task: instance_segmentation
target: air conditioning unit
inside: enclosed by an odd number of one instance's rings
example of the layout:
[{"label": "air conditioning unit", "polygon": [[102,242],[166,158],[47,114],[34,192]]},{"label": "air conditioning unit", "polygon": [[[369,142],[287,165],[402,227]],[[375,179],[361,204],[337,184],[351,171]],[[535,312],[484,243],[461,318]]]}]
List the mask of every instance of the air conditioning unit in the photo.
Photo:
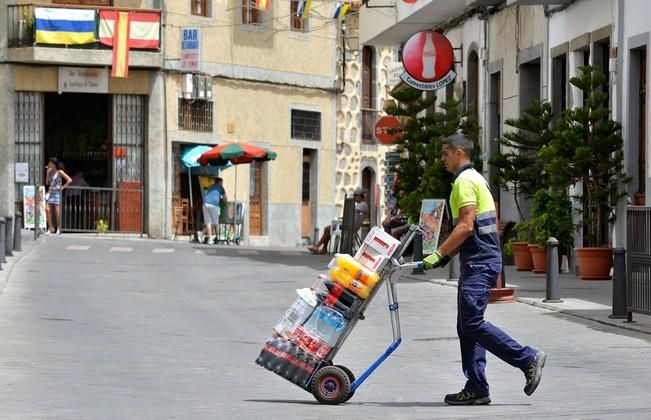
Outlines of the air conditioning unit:
[{"label": "air conditioning unit", "polygon": [[193,98],[196,99],[205,100],[205,77],[196,75],[194,77],[194,89]]},{"label": "air conditioning unit", "polygon": [[213,80],[211,76],[206,76],[205,84],[206,100],[212,100],[213,96],[213,90],[212,92],[213,86]]},{"label": "air conditioning unit", "polygon": [[194,88],[194,79],[192,74],[185,74],[183,77],[183,97],[186,99],[191,99],[193,98]]}]

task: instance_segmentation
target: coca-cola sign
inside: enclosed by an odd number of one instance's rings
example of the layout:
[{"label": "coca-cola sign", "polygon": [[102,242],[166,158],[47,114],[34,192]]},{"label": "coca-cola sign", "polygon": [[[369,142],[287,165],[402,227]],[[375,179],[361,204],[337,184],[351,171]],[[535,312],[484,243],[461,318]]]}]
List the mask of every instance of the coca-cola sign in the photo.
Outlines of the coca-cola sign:
[{"label": "coca-cola sign", "polygon": [[440,89],[444,87],[455,79],[456,75],[453,69],[454,61],[454,52],[450,42],[442,33],[431,31],[421,31],[411,36],[404,45],[402,56],[402,60],[405,70],[401,77],[404,82],[417,89],[428,91]]}]

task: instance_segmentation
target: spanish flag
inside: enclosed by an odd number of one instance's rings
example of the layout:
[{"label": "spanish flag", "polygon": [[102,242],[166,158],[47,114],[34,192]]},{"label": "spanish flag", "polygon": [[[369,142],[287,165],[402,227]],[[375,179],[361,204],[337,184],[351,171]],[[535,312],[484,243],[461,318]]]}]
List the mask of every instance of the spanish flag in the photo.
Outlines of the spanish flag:
[{"label": "spanish flag", "polygon": [[[160,12],[145,12],[135,11],[130,13],[129,18],[129,48],[134,49],[160,49]],[[113,46],[115,34],[114,30],[117,19],[118,11],[114,10],[99,10],[99,40],[102,45]]]},{"label": "spanish flag", "polygon": [[129,54],[130,12],[118,12],[114,27],[113,58],[111,76],[117,78],[128,78],[128,64]]},{"label": "spanish flag", "polygon": [[35,7],[34,10],[35,17],[36,43],[41,44],[53,44],[72,45],[87,44],[96,42],[95,33],[96,22],[95,21],[95,10],[74,9],[60,8],[49,8]]},{"label": "spanish flag", "polygon": [[269,9],[270,1],[271,0],[255,0],[255,8],[263,10],[267,10]]}]

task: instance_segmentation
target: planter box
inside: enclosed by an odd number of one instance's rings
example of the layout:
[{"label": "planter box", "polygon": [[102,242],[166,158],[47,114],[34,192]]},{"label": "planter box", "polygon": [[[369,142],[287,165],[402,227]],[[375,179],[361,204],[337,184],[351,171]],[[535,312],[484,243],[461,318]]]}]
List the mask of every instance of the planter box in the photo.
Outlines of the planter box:
[{"label": "planter box", "polygon": [[546,248],[544,248],[534,244],[529,244],[528,247],[531,253],[533,262],[533,272],[540,274],[546,273],[547,269],[547,253]]},{"label": "planter box", "polygon": [[577,248],[575,249],[582,280],[611,280],[610,270],[611,270],[613,262],[613,255],[612,248]]},{"label": "planter box", "polygon": [[534,268],[530,250],[527,242],[512,242],[512,246],[514,254],[514,260],[517,271],[530,271]]}]

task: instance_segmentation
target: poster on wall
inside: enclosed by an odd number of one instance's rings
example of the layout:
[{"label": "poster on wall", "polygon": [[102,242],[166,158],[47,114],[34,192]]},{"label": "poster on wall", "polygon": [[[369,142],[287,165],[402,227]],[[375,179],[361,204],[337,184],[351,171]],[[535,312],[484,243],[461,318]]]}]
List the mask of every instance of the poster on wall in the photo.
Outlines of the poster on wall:
[{"label": "poster on wall", "polygon": [[45,186],[39,186],[38,195],[38,199],[37,201],[35,195],[35,186],[23,186],[23,204],[24,224],[26,229],[34,229],[35,227],[36,206],[38,202],[38,206],[40,210],[39,219],[39,226],[42,230],[46,228],[46,214],[45,191]]},{"label": "poster on wall", "polygon": [[446,210],[446,201],[443,199],[424,199],[422,202],[419,221],[419,225],[423,231],[423,255],[431,255],[436,249],[438,245],[439,237],[444,214]]}]

